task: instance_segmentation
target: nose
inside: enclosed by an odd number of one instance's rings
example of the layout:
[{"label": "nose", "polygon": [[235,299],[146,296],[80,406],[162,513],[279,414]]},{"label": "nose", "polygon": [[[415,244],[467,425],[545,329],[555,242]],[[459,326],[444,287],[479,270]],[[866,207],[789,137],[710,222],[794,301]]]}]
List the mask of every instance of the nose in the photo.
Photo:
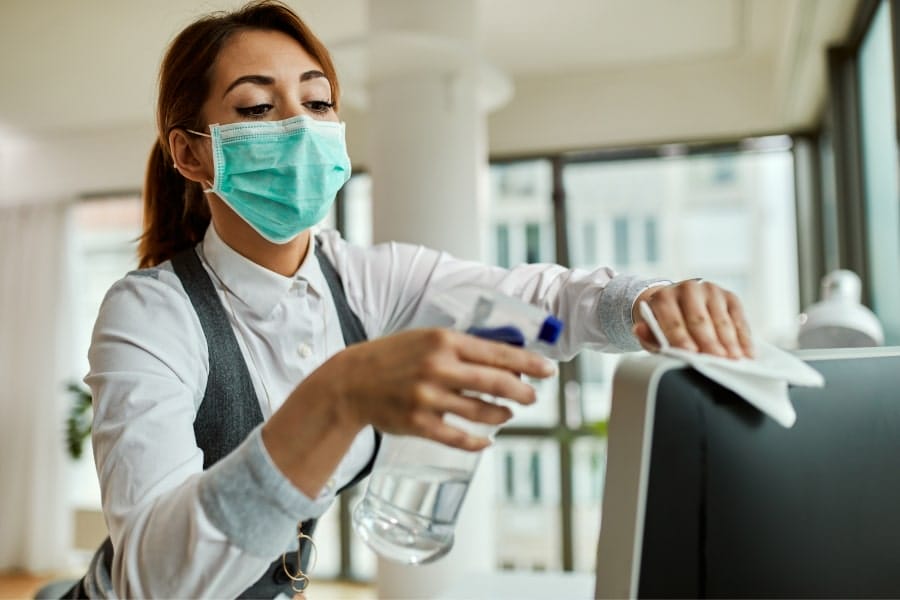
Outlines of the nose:
[{"label": "nose", "polygon": [[290,118],[302,115],[310,115],[310,111],[305,107],[299,99],[292,98],[283,104],[283,113],[281,116],[282,119]]}]

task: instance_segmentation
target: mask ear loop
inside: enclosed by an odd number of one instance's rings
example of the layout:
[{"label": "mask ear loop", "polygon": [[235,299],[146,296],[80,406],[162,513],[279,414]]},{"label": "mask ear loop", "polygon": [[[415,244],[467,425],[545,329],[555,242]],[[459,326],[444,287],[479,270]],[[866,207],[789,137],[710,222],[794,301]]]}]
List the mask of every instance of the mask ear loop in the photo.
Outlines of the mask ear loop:
[{"label": "mask ear loop", "polygon": [[292,574],[287,566],[286,559],[286,552],[282,554],[282,563],[284,572],[291,581],[291,587],[294,592],[298,594],[302,594],[308,589],[310,582],[310,578],[308,574],[303,572],[302,565],[302,557],[303,541],[308,540],[312,547],[314,559],[309,570],[310,574],[315,568],[317,560],[317,550],[315,544],[310,536],[300,531],[297,537],[298,541],[297,558],[297,572]]},{"label": "mask ear loop", "polygon": [[[195,135],[204,137],[208,138],[212,138],[211,134],[206,133],[190,129],[184,129],[188,132]],[[213,182],[205,181],[207,187],[202,191],[206,194],[212,193],[213,189]],[[175,166],[177,167],[177,163]]]}]

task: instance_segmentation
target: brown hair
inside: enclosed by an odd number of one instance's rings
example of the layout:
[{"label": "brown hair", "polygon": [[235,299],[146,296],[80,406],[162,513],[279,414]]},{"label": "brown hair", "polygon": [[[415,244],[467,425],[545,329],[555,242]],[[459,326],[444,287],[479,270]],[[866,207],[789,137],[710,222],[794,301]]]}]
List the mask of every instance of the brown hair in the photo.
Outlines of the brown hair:
[{"label": "brown hair", "polygon": [[320,64],[331,85],[332,99],[337,109],[339,90],[335,70],[328,51],[322,43],[291,9],[277,0],[256,0],[233,12],[213,13],[198,20],[183,30],[169,46],[160,68],[157,110],[158,138],[151,151],[143,189],[144,221],[138,251],[139,263],[142,268],[156,265],[170,258],[182,249],[193,246],[201,240],[210,222],[210,212],[201,184],[185,179],[173,166],[173,160],[168,144],[169,133],[176,128],[204,130],[206,125],[201,118],[201,110],[209,91],[213,66],[220,51],[233,33],[250,29],[276,30],[291,36]]}]

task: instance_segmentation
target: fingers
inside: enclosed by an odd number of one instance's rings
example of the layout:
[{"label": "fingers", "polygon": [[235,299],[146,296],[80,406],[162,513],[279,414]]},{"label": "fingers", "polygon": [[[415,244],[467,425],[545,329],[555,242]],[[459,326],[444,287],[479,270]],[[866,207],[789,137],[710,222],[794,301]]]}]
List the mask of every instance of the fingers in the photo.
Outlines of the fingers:
[{"label": "fingers", "polygon": [[740,302],[734,294],[728,293],[726,296],[726,303],[730,315],[735,326],[737,337],[745,356],[750,357],[754,357],[754,346],[750,328],[745,316]]},{"label": "fingers", "polygon": [[519,378],[518,372],[535,377],[546,377],[556,371],[551,362],[531,352],[446,329],[423,329],[404,332],[348,348],[338,355],[341,378],[328,378],[329,384],[340,388],[340,396],[349,408],[345,409],[356,421],[370,424],[387,433],[425,437],[463,449],[481,449],[488,441],[476,437],[468,438],[451,424],[444,423],[443,415],[455,415],[470,423],[497,426],[512,418],[512,412],[508,407],[481,400],[477,395],[486,394],[524,404],[536,402],[536,393],[533,387]]},{"label": "fingers", "polygon": [[449,390],[467,390],[504,398],[526,405],[534,403],[536,399],[534,388],[520,378],[521,373],[542,379],[556,372],[553,364],[536,354],[522,349],[456,332],[436,330],[425,334],[431,338],[418,361],[419,368],[416,374],[422,381],[438,385]]},{"label": "fingers", "polygon": [[[421,385],[417,388],[416,397],[412,404],[412,410],[407,413],[406,424],[402,427],[403,433],[415,435],[466,450],[480,450],[490,444],[490,440],[474,434],[473,431],[485,431],[484,427],[475,424],[494,426],[502,425],[513,416],[509,408],[481,400],[476,397],[449,392],[437,386]],[[451,414],[461,417],[464,421],[452,420],[452,424],[444,420],[444,416]]]},{"label": "fingers", "polygon": [[440,415],[447,413],[453,413],[469,421],[491,425],[501,425],[510,419],[513,415],[511,410],[507,407],[480,399],[472,395],[455,393],[436,386],[427,386],[422,386],[416,406],[417,410]]},{"label": "fingers", "polygon": [[472,336],[464,335],[458,348],[460,358],[465,361],[504,370],[523,374],[538,378],[545,378],[555,374],[555,367],[546,359],[536,354],[517,347],[502,343],[486,340]]},{"label": "fingers", "polygon": [[659,342],[646,322],[639,322],[634,325],[633,329],[633,333],[640,343],[643,348],[651,352],[658,352],[660,348]]},{"label": "fingers", "polygon": [[469,363],[440,363],[430,367],[430,378],[449,389],[478,392],[514,401],[520,404],[527,405],[533,404],[536,400],[536,393],[533,387],[519,378],[515,373],[496,368]]},{"label": "fingers", "polygon": [[717,335],[723,349],[730,358],[741,358],[745,354],[738,338],[737,328],[734,322],[733,317],[730,313],[727,300],[723,294],[715,294],[707,300],[707,306],[711,319],[714,330]]},{"label": "fingers", "polygon": [[670,345],[692,351],[700,351],[690,334],[685,321],[685,316],[677,294],[669,289],[665,289],[655,293],[651,300],[651,305],[654,315]]},{"label": "fingers", "polygon": [[[653,312],[663,332],[672,346],[719,356],[734,358],[752,355],[753,345],[749,327],[743,313],[740,302],[735,295],[711,283],[692,280],[658,290],[649,299]],[[642,322],[635,326],[635,334],[646,348],[652,349],[652,334],[645,330]]]},{"label": "fingers", "polygon": [[492,444],[489,439],[472,435],[462,430],[445,423],[441,416],[436,413],[420,416],[420,430],[417,435],[442,444],[468,451],[480,451]]}]

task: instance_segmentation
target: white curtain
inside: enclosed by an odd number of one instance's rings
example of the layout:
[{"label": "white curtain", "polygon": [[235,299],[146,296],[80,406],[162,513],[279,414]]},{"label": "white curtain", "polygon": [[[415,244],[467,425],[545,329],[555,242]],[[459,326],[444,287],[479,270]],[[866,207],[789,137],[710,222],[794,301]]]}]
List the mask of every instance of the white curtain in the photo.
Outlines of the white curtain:
[{"label": "white curtain", "polygon": [[65,569],[68,565],[72,537],[67,494],[68,465],[64,441],[64,422],[69,400],[64,386],[71,377],[71,309],[73,305],[68,280],[67,252],[70,233],[68,203],[44,203],[24,206],[0,207],[0,569],[23,569],[34,572]]}]

